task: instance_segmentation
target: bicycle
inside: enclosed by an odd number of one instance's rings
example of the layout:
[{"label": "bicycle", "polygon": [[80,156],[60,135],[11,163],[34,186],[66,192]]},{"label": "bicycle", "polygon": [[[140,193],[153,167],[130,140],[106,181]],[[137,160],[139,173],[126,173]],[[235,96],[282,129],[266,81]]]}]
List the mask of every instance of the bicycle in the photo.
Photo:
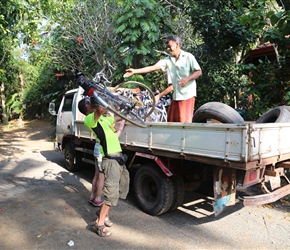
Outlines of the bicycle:
[{"label": "bicycle", "polygon": [[171,99],[170,95],[166,95],[161,97],[156,105],[156,106],[153,112],[151,113],[147,119],[147,121],[156,122],[167,122],[167,111],[169,104],[170,106]]},{"label": "bicycle", "polygon": [[134,81],[129,81],[121,83],[114,87],[109,88],[106,86],[112,84],[106,76],[105,71],[104,67],[100,72],[96,73],[96,74],[92,81],[87,79],[82,72],[77,72],[75,80],[84,90],[83,96],[93,96],[94,100],[100,105],[104,107],[109,111],[129,122],[137,126],[144,128],[147,126],[146,122],[146,118],[154,111],[156,104],[154,93],[152,91],[149,87],[142,83]]}]

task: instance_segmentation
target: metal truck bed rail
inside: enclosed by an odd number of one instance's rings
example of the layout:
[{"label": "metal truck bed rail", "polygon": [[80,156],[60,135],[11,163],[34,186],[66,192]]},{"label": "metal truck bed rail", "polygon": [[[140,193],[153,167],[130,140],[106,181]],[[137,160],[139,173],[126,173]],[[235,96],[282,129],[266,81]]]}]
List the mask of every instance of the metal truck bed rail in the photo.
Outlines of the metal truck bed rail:
[{"label": "metal truck bed rail", "polygon": [[[252,123],[247,123],[243,125],[231,124],[203,123],[194,123],[190,124],[176,123],[148,122],[147,128],[140,128],[131,124],[127,123],[120,136],[120,141],[123,146],[138,148],[154,152],[154,151],[177,154],[181,157],[196,157],[214,159],[225,162],[241,163],[238,168],[242,168],[247,169],[252,168],[257,164],[262,164],[264,160],[269,165],[269,161],[273,163],[289,158],[290,148],[290,141],[288,137],[290,133],[290,129],[289,124],[285,123],[258,124]],[[82,121],[75,121],[75,136],[94,139],[93,135],[85,128]]]}]

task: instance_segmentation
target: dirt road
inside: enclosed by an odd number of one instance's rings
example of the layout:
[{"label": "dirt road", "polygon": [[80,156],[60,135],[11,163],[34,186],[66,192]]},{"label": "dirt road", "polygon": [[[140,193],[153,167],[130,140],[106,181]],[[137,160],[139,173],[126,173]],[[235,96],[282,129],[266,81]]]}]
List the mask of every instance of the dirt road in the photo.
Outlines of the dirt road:
[{"label": "dirt road", "polygon": [[[53,151],[51,136],[53,132],[48,122],[34,121],[25,124],[24,128],[19,128],[16,124],[9,127],[0,125],[0,249],[8,250],[21,249],[146,249],[269,249],[290,249],[290,206],[288,201],[278,202],[270,206],[250,207],[243,207],[240,203],[217,218],[213,216],[210,198],[189,193],[183,206],[173,212],[165,214],[159,217],[152,217],[139,210],[131,193],[126,200],[120,200],[118,206],[112,209],[111,220],[115,223],[111,229],[112,236],[104,239],[99,237],[87,229],[87,225],[96,217],[95,213],[97,209],[87,203],[93,171],[91,167],[86,167],[80,172],[73,174],[68,172],[64,169],[63,154]],[[69,240],[73,242],[73,246],[68,245]]]}]

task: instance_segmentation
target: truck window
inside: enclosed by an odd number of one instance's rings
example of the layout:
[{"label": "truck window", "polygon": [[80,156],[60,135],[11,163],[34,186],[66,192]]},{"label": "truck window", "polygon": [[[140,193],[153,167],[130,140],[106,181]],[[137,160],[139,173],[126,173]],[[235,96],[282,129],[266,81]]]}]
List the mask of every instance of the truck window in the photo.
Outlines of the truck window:
[{"label": "truck window", "polygon": [[72,111],[72,105],[73,99],[73,95],[67,95],[69,96],[65,96],[64,104],[62,110],[62,112],[65,112]]}]

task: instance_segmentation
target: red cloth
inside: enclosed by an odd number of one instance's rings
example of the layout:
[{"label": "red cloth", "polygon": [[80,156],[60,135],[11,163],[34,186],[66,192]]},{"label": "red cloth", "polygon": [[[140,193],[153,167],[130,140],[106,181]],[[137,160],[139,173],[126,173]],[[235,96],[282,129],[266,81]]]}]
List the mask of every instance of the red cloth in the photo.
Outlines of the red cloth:
[{"label": "red cloth", "polygon": [[185,100],[175,101],[177,100],[172,100],[172,101],[169,107],[168,112],[167,121],[170,122],[181,122],[192,123],[193,113],[194,113],[195,97],[192,97],[192,98]]}]

